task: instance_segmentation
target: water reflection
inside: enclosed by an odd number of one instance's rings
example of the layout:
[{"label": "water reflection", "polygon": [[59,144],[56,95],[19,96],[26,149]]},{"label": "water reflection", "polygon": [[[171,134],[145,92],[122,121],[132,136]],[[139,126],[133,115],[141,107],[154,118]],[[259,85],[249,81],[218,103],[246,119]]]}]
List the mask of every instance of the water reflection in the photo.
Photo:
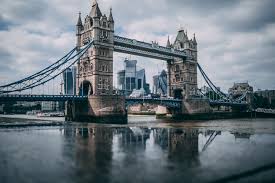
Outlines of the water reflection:
[{"label": "water reflection", "polygon": [[[236,130],[228,131],[221,131],[199,128],[168,128],[132,127],[128,126],[122,127],[103,126],[99,125],[91,126],[66,125],[65,127],[48,129],[42,128],[39,130],[25,129],[0,131],[0,140],[1,146],[6,148],[0,148],[0,157],[5,157],[0,160],[0,182],[38,182],[45,182],[44,177],[54,182],[148,182],[209,182],[232,176],[249,170],[252,168],[256,170],[275,161],[274,157],[275,149],[275,134],[257,134],[253,130],[249,131]],[[257,179],[272,180],[274,171]],[[247,174],[243,174],[236,177],[243,177]],[[269,165],[265,170],[270,171]],[[254,174],[249,176],[255,178]]]},{"label": "water reflection", "polygon": [[[109,181],[110,176],[118,176],[117,169],[125,170],[126,166],[131,167],[134,173],[136,171],[143,171],[153,163],[159,163],[159,161],[163,161],[163,167],[155,167],[154,170],[149,170],[148,176],[155,171],[158,173],[164,173],[168,171],[172,171],[176,169],[182,170],[200,166],[199,153],[199,149],[203,149],[203,152],[209,146],[216,136],[222,133],[219,131],[212,131],[208,130],[203,132],[196,129],[166,128],[129,127],[122,128],[100,127],[81,128],[73,127],[68,127],[64,129],[64,137],[70,138],[75,137],[75,157],[78,175],[88,175],[88,180]],[[199,148],[199,134],[202,134],[207,140],[203,147],[204,148]],[[162,150],[158,151],[158,146]],[[142,167],[135,166],[140,164]],[[93,172],[93,174],[89,174],[89,172]],[[121,181],[120,177],[117,181]]]},{"label": "water reflection", "polygon": [[80,179],[85,182],[88,181],[97,182],[95,181],[102,182],[109,182],[109,176],[105,176],[110,174],[111,165],[112,157],[112,152],[113,130],[110,128],[105,128],[101,127],[93,128],[72,128],[68,127],[64,129],[64,136],[69,138],[74,137],[75,139],[75,157],[72,157],[75,162],[75,175],[76,179]]}]

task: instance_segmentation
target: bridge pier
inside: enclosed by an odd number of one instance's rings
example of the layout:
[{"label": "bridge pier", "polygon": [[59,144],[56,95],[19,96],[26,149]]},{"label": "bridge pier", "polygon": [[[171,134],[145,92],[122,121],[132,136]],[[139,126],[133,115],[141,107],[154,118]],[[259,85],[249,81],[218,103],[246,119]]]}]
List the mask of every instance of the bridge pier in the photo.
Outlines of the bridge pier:
[{"label": "bridge pier", "polygon": [[125,106],[125,98],[124,96],[114,95],[91,95],[93,96],[89,96],[87,101],[80,101],[82,102],[75,101],[71,101],[67,102],[66,107],[66,120],[70,121],[79,122],[105,123],[120,124],[126,124],[127,122],[127,112]]},{"label": "bridge pier", "polygon": [[211,108],[209,102],[209,100],[207,99],[197,98],[199,99],[184,99],[182,102],[182,112],[183,116],[185,114],[193,115],[198,114],[206,114],[211,112]]}]

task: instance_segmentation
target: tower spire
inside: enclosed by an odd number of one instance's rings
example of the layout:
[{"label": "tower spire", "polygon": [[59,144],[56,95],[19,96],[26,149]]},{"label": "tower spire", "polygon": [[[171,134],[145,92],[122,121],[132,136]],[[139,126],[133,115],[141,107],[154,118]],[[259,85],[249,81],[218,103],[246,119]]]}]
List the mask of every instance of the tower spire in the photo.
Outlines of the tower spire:
[{"label": "tower spire", "polygon": [[91,9],[90,16],[93,17],[101,17],[102,15],[102,14],[98,5],[97,0],[93,0],[92,7],[92,11]]},{"label": "tower spire", "polygon": [[114,22],[113,16],[112,13],[112,8],[110,8],[110,11],[108,21],[113,22]]},{"label": "tower spire", "polygon": [[169,36],[168,37],[167,43],[166,47],[171,47]]},{"label": "tower spire", "polygon": [[97,4],[97,0],[92,0],[92,6],[96,5]]},{"label": "tower spire", "polygon": [[79,12],[79,18],[78,16],[77,26],[81,26],[82,27],[83,26],[81,18],[81,12]]},{"label": "tower spire", "polygon": [[197,43],[195,35],[195,32],[194,34],[193,41],[196,45]]}]

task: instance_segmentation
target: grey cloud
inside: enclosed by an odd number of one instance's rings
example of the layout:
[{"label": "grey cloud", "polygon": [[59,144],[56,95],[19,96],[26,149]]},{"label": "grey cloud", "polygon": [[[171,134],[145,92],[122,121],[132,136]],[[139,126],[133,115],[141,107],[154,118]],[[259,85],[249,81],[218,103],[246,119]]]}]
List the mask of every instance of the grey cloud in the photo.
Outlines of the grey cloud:
[{"label": "grey cloud", "polygon": [[255,1],[251,1],[245,0],[247,1],[240,1],[243,3],[239,3],[235,8],[236,12],[234,10],[228,9],[227,8],[226,13],[223,14],[223,19],[219,18],[218,22],[223,24],[225,29],[223,30],[228,31],[240,31],[245,32],[258,31],[265,27],[266,26],[272,23],[274,23],[275,17],[275,13],[274,9],[275,5],[275,1],[271,0]]},{"label": "grey cloud", "polygon": [[22,23],[28,21],[39,20],[43,19],[46,15],[45,13],[46,13],[48,6],[48,5],[45,1],[39,0],[41,1],[33,0],[23,1],[19,0],[15,0],[11,1],[9,0],[5,0],[1,3],[2,7],[1,10],[9,19],[9,21],[17,23]]},{"label": "grey cloud", "polygon": [[14,58],[12,54],[3,48],[1,48],[0,51],[0,72],[2,72],[7,73],[12,71],[12,69],[10,68],[13,63],[14,65]]},{"label": "grey cloud", "polygon": [[0,14],[0,31],[6,30],[10,29],[8,28],[13,24],[9,22],[10,21],[5,20],[3,16]]},{"label": "grey cloud", "polygon": [[[162,40],[162,42],[167,39],[167,34],[175,36],[179,24],[183,25],[187,24],[188,33],[196,32],[199,45],[199,61],[213,81],[224,88],[228,88],[236,81],[244,81],[248,80],[257,86],[265,88],[270,85],[274,84],[274,57],[275,59],[274,47],[275,39],[271,32],[267,35],[265,30],[268,26],[275,23],[275,17],[273,11],[275,1],[269,0],[231,0],[227,1],[215,0],[205,0],[201,1],[197,0],[142,0],[138,1],[122,0],[118,1],[112,0],[100,0],[99,3],[102,12],[108,14],[108,9],[112,6],[117,30],[121,36],[135,36],[138,38],[144,37],[148,40]],[[20,40],[20,47],[9,46],[10,50],[16,50],[16,52],[0,52],[0,66],[2,70],[9,67],[2,60],[16,60],[17,61],[21,59],[28,60],[29,64],[38,69],[45,65],[49,65],[50,61],[44,61],[40,65],[41,60],[50,60],[47,58],[58,58],[63,54],[64,50],[69,50],[69,45],[74,46],[74,35],[73,31],[77,18],[77,12],[81,10],[83,18],[90,10],[90,1],[64,0],[55,1],[51,0],[30,0],[26,1],[16,0],[12,1],[8,0],[3,0],[0,9],[2,19],[0,15],[0,30],[14,31],[15,36],[21,31],[27,32],[22,36],[32,36],[26,40]],[[158,62],[153,61],[149,62],[150,59],[138,57],[142,66],[146,63],[149,72],[147,78],[151,82],[150,76],[158,73]],[[66,42],[66,49],[63,48],[64,44],[59,45],[58,43],[67,39],[72,36],[71,40]],[[57,36],[63,33],[71,34],[61,39]],[[6,43],[10,42],[9,37],[2,36]],[[114,65],[120,69],[122,64],[119,59],[120,66]],[[260,39],[251,39],[252,35]],[[272,33],[274,27],[269,29]],[[42,58],[39,61],[34,58]],[[55,42],[53,47],[51,42]],[[160,65],[165,68],[162,63]]]}]

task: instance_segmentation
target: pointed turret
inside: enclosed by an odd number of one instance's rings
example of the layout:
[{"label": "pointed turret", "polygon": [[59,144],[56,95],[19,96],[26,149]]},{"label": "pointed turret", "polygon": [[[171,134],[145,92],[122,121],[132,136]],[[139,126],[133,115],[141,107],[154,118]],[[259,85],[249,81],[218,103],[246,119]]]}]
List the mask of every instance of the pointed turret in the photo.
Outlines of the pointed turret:
[{"label": "pointed turret", "polygon": [[196,46],[197,44],[196,37],[195,36],[195,32],[194,34],[193,41]]},{"label": "pointed turret", "polygon": [[76,27],[76,44],[77,50],[79,50],[81,46],[81,33],[84,28],[82,23],[81,16],[81,12],[79,12],[79,15]]},{"label": "pointed turret", "polygon": [[83,26],[81,16],[81,12],[79,12],[79,18],[78,16],[77,26],[82,27]]},{"label": "pointed turret", "polygon": [[110,22],[114,22],[113,16],[112,13],[112,8],[110,8],[110,11],[108,21]]},{"label": "pointed turret", "polygon": [[79,12],[79,15],[78,20],[76,26],[76,35],[80,35],[82,30],[83,30],[84,27],[83,26],[81,18],[81,12]]},{"label": "pointed turret", "polygon": [[102,14],[98,5],[97,1],[95,0],[94,0],[92,5],[92,9],[90,13],[90,17],[94,17],[92,18],[97,17],[101,17],[102,15]]},{"label": "pointed turret", "polygon": [[170,48],[171,46],[169,37],[168,35],[168,39],[167,42],[166,47]]}]

